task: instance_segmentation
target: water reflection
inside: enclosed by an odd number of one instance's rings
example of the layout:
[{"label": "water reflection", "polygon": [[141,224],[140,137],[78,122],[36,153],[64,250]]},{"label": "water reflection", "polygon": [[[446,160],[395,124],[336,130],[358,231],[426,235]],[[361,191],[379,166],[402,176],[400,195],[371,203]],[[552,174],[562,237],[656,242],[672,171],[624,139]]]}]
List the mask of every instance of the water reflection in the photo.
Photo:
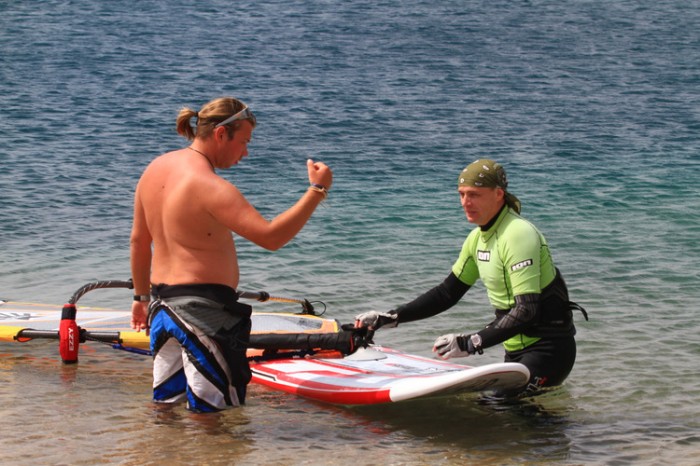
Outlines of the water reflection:
[{"label": "water reflection", "polygon": [[503,400],[476,395],[420,400],[377,406],[351,408],[349,412],[362,417],[365,421],[382,425],[384,429],[403,432],[413,437],[428,439],[433,448],[443,448],[454,457],[462,455],[472,456],[477,452],[493,454],[501,457],[522,458],[540,455],[550,459],[568,457],[572,441],[567,433],[573,423],[570,417],[572,399],[565,390],[561,389],[537,397]]}]

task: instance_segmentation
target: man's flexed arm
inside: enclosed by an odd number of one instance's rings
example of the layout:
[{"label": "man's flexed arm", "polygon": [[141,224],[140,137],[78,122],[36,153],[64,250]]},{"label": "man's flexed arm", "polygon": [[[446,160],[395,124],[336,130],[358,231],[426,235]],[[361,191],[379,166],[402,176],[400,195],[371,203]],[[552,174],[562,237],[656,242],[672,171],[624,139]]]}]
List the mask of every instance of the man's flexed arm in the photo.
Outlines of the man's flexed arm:
[{"label": "man's flexed arm", "polygon": [[264,218],[245,198],[236,187],[221,178],[213,188],[210,200],[207,204],[210,212],[219,222],[235,233],[268,250],[277,250],[286,244],[302,229],[326,194],[332,183],[332,172],[326,165],[320,162],[314,162],[309,159],[307,165],[310,187],[304,194],[293,206],[270,221]]}]

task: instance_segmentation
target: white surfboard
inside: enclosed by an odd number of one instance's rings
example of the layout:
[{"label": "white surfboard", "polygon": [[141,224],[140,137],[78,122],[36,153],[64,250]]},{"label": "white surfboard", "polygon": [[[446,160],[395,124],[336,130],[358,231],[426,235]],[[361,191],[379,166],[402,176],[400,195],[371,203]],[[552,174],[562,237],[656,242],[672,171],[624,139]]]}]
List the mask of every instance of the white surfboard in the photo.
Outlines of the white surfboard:
[{"label": "white surfboard", "polygon": [[[29,328],[39,330],[58,330],[63,306],[24,302],[4,301],[0,300],[0,326],[11,326]],[[76,320],[79,326],[86,328],[115,329],[125,329],[130,325],[131,312],[102,308],[95,308],[80,305]]]},{"label": "white surfboard", "polygon": [[369,346],[343,358],[310,358],[255,362],[251,364],[254,381],[273,388],[324,402],[347,405],[357,405],[396,402],[419,398],[452,395],[463,393],[499,390],[516,390],[526,384],[529,378],[529,371],[524,365],[516,363],[498,363],[475,367],[466,366],[404,353],[400,351],[380,346]]}]

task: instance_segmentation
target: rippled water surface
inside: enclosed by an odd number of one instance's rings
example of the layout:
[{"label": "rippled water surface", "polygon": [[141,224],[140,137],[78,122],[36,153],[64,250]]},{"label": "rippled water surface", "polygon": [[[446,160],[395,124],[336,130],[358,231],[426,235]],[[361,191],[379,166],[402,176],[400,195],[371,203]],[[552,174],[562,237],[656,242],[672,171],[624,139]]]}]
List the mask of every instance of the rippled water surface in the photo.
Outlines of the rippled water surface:
[{"label": "rippled water surface", "polygon": [[[455,194],[457,173],[475,158],[486,156],[501,161],[509,172],[510,188],[523,202],[523,213],[543,230],[575,300],[588,309],[591,321],[577,320],[579,354],[574,371],[561,389],[516,405],[494,405],[463,397],[363,408],[333,407],[253,386],[247,407],[212,416],[197,416],[180,409],[157,409],[150,401],[150,360],[84,344],[79,365],[62,366],[54,342],[0,343],[0,415],[5,426],[0,444],[7,464],[355,464],[696,464],[700,449],[699,290],[700,228],[700,10],[694,2],[675,1],[367,2],[164,2],[64,1],[0,3],[0,252],[0,298],[61,304],[85,281],[129,278],[128,246],[133,188],[143,168],[156,155],[186,144],[173,130],[177,111],[184,105],[196,107],[219,95],[234,95],[249,103],[259,119],[248,159],[221,175],[232,181],[269,219],[291,205],[306,188],[305,159],[311,157],[327,162],[336,174],[331,196],[293,243],[272,254],[238,239],[242,288],[325,301],[329,315],[346,323],[361,310],[390,310],[445,278],[469,229]],[[435,336],[452,331],[475,331],[492,319],[480,285],[444,315],[377,334],[380,343],[427,356]],[[131,304],[125,291],[95,291],[83,303],[125,309]],[[502,350],[493,347],[469,365],[501,361]]]}]

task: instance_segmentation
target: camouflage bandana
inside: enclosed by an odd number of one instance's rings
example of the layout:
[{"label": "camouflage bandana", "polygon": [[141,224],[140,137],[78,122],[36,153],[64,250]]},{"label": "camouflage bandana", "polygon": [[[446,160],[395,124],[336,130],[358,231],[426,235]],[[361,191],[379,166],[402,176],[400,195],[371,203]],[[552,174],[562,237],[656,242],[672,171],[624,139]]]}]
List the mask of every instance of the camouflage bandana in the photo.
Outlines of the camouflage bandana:
[{"label": "camouflage bandana", "polygon": [[475,187],[500,188],[504,190],[506,204],[519,214],[521,209],[521,204],[517,197],[511,194],[507,190],[508,183],[504,168],[498,163],[492,160],[486,159],[479,159],[467,166],[460,174],[458,182],[458,187]]}]

